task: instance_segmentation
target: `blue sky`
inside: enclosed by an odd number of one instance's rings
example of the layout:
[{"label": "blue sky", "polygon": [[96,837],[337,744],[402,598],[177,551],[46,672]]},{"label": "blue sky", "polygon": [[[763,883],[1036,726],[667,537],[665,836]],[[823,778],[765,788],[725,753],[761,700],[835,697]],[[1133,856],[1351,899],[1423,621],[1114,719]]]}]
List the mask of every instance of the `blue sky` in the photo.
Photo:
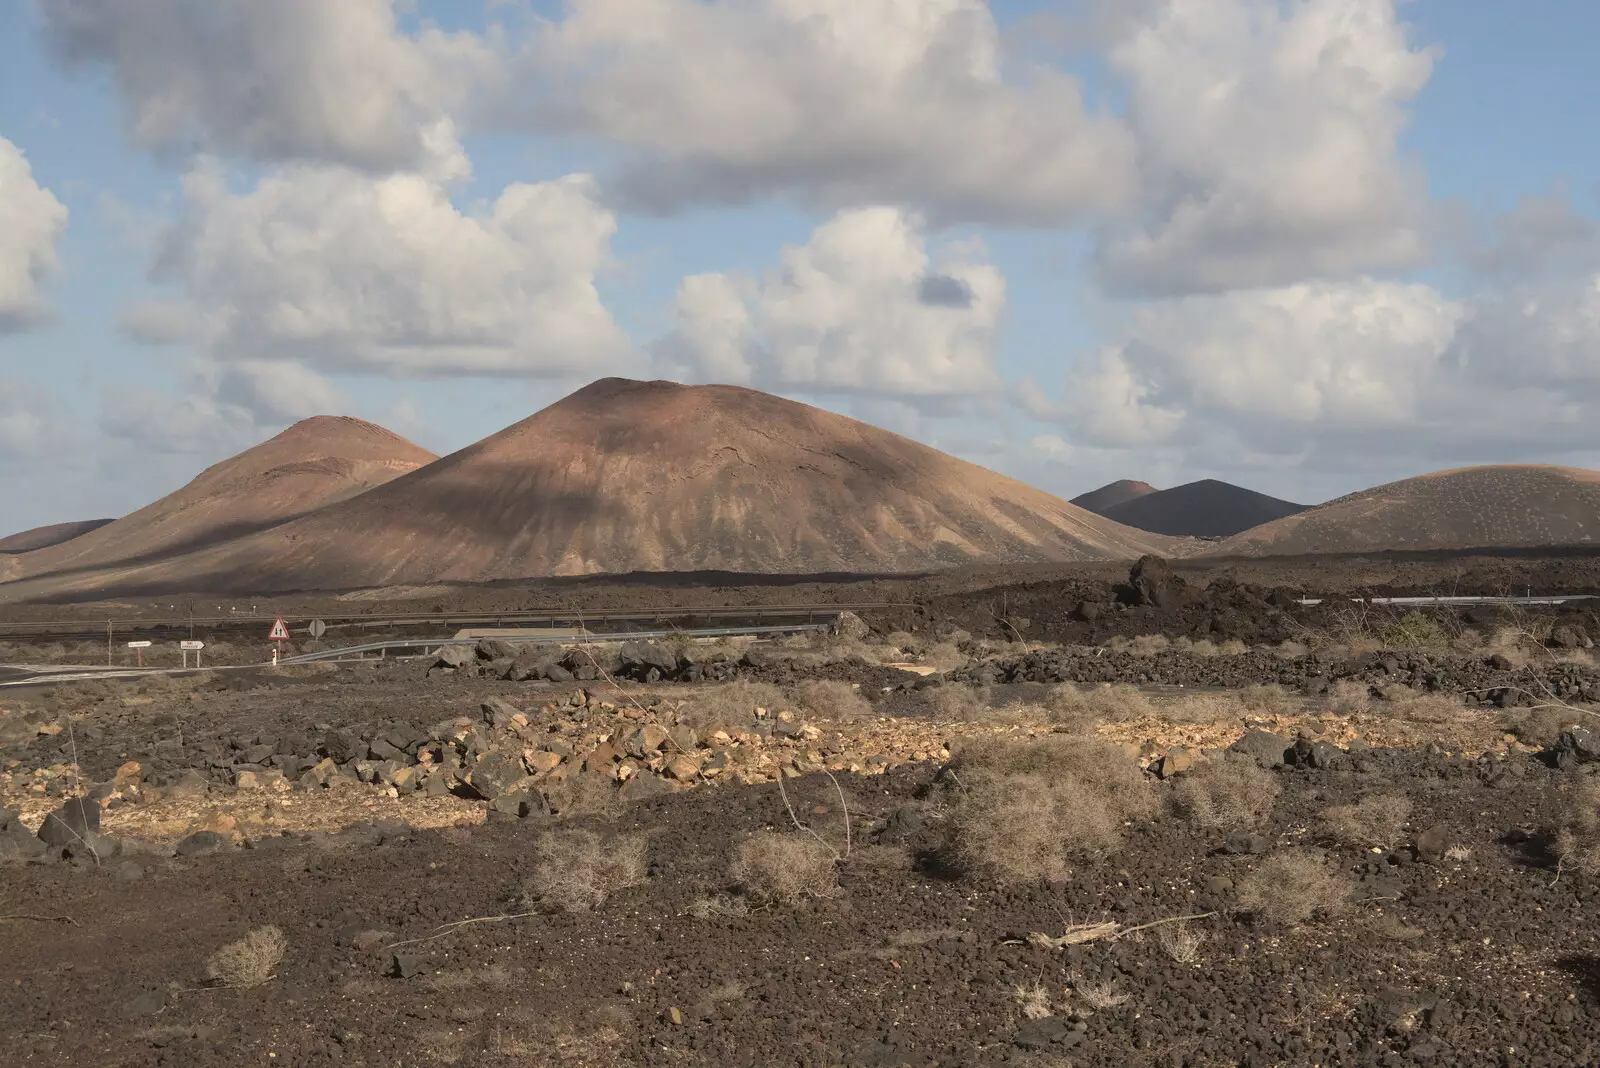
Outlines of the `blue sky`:
[{"label": "blue sky", "polygon": [[39,0],[0,5],[0,529],[126,512],[301,416],[330,407],[377,421],[442,454],[504,427],[602,372],[747,383],[879,423],[1067,496],[1122,476],[1167,484],[1216,476],[1304,502],[1460,462],[1597,463],[1594,404],[1600,380],[1600,240],[1594,228],[1600,149],[1592,135],[1600,6],[1568,0],[1513,5],[1432,0],[1146,0],[1121,4],[924,0],[575,0],[571,5],[362,0],[334,9],[307,1],[181,0]]}]

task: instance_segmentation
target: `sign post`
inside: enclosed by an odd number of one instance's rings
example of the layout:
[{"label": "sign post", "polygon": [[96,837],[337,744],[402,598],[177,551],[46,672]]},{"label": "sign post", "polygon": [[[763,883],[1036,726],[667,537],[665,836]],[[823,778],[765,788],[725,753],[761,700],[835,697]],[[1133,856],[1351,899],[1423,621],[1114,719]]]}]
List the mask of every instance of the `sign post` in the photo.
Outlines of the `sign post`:
[{"label": "sign post", "polygon": [[142,653],[144,649],[151,647],[153,642],[146,640],[144,641],[131,641],[127,643],[128,647],[136,650],[138,665],[142,669]]},{"label": "sign post", "polygon": [[290,639],[290,635],[283,617],[279,616],[275,621],[269,633],[269,640],[275,643],[273,655],[273,664],[278,665],[282,647],[282,643]]},{"label": "sign post", "polygon": [[320,619],[314,619],[308,626],[307,631],[312,639],[321,639],[326,632],[327,628],[325,622]]},{"label": "sign post", "polygon": [[180,642],[180,647],[182,651],[184,668],[188,668],[188,653],[192,650],[195,654],[195,668],[201,668],[201,651],[206,643],[198,640],[185,640]]}]

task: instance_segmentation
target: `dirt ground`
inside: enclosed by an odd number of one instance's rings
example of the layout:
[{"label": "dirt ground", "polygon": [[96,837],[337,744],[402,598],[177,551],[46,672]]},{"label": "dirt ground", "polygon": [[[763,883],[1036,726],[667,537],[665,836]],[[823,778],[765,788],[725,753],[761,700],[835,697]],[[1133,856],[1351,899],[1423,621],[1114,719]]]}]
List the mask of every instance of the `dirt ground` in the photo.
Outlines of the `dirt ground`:
[{"label": "dirt ground", "polygon": [[[1357,646],[1342,619],[1311,620],[1273,603],[1266,569],[1163,608],[1116,608],[1084,621],[1079,603],[1113,604],[1124,573],[924,587],[913,613],[869,618],[877,634],[833,649],[795,644],[743,662],[736,683],[516,682],[397,663],[0,693],[0,1044],[9,1063],[46,1065],[791,1066],[795,1068],[1434,1065],[1600,1065],[1600,873],[1569,862],[1559,835],[1599,781],[1600,749],[1588,734],[1600,677],[1588,651],[1478,645],[1467,622],[1429,632],[1430,648],[1388,651],[1369,639],[1406,621],[1379,619]],[[1046,762],[1041,777],[1000,780],[1023,792],[1097,780],[1090,762],[1125,767],[1125,810],[1090,789],[1064,817],[1110,813],[1093,849],[1043,842],[1068,862],[1009,874],[972,865],[962,842],[1027,840],[1035,818],[972,824],[985,783],[962,761],[1000,746]],[[96,851],[69,844],[35,855],[5,849],[82,793],[104,800]],[[738,864],[770,832],[789,844],[775,875],[816,880],[786,899]],[[542,777],[492,799],[466,788],[506,746]],[[1250,795],[1217,818],[1201,818],[1191,798],[1209,773],[1238,768]],[[257,954],[255,974],[211,967],[219,950],[269,926],[282,934],[282,956]],[[1576,582],[1588,561],[1493,562]],[[1301,914],[1294,905],[1289,873],[1311,871],[1324,889]],[[409,778],[395,745],[451,789],[431,793]],[[1600,630],[1582,610],[1533,621],[1542,635],[1561,625]],[[1284,618],[1316,635],[1301,649],[1275,647]],[[1446,559],[1413,570],[1422,585],[1458,564]],[[1368,803],[1389,815],[1353,823],[1344,807]],[[1240,621],[1230,650],[1214,619]],[[676,769],[672,746],[694,751],[690,771]],[[906,648],[882,646],[893,629],[907,629]]]}]

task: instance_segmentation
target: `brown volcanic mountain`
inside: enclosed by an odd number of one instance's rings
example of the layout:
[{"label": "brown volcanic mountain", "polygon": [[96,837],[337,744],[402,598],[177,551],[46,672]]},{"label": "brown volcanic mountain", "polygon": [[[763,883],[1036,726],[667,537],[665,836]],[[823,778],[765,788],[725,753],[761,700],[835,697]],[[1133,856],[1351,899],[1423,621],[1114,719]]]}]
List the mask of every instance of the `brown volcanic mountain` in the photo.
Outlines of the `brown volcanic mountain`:
[{"label": "brown volcanic mountain", "polygon": [[1534,547],[1590,544],[1600,541],[1600,471],[1550,466],[1508,465],[1455,469],[1404,480],[1357,493],[1244,532],[1221,543],[1215,553],[1249,555],[1360,552],[1386,550]]},{"label": "brown volcanic mountain", "polygon": [[75,586],[74,591],[190,588],[265,592],[630,571],[905,572],[965,563],[1123,558],[1182,549],[1185,544],[1119,526],[1033,488],[888,432],[819,409],[743,388],[605,379],[592,384],[510,428],[391,483],[284,525],[155,567],[124,569]]},{"label": "brown volcanic mountain", "polygon": [[0,560],[0,579],[73,574],[168,559],[207,546],[263,530],[382,484],[434,460],[435,456],[381,427],[355,418],[322,416],[303,420],[270,440],[209,468],[183,488],[125,517],[57,545]]},{"label": "brown volcanic mountain", "polygon": [[1277,519],[1307,510],[1308,506],[1296,504],[1217,480],[1205,479],[1169,489],[1142,495],[1103,510],[1101,514],[1118,522],[1144,530],[1168,535],[1213,538],[1227,537]]},{"label": "brown volcanic mountain", "polygon": [[54,524],[35,528],[0,539],[0,554],[19,554],[53,546],[65,542],[111,523],[112,519],[94,520]]},{"label": "brown volcanic mountain", "polygon": [[1149,494],[1157,492],[1156,488],[1145,482],[1125,479],[1116,481],[1073,498],[1070,503],[1100,515],[1106,515],[1110,509]]}]

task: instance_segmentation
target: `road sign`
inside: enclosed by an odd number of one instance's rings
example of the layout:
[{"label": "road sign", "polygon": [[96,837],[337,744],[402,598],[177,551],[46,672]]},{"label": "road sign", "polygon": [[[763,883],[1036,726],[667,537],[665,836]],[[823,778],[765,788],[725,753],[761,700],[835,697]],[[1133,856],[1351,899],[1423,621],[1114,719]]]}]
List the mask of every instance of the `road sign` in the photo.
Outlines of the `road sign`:
[{"label": "road sign", "polygon": [[289,641],[290,635],[284,619],[280,616],[275,621],[269,633],[269,640],[276,641]]},{"label": "road sign", "polygon": [[131,641],[127,643],[127,647],[137,649],[151,648],[153,642],[145,640],[147,641]]},{"label": "road sign", "polygon": [[185,640],[180,642],[181,649],[187,651],[195,651],[202,650],[205,646],[204,641],[194,640]]},{"label": "road sign", "polygon": [[201,651],[205,646],[205,642],[198,640],[184,640],[179,642],[182,652],[184,668],[188,666],[188,655],[192,650],[195,654],[195,667],[201,667]]},{"label": "road sign", "polygon": [[320,619],[315,619],[308,625],[308,632],[312,639],[320,639],[325,633],[327,629],[325,622]]}]

